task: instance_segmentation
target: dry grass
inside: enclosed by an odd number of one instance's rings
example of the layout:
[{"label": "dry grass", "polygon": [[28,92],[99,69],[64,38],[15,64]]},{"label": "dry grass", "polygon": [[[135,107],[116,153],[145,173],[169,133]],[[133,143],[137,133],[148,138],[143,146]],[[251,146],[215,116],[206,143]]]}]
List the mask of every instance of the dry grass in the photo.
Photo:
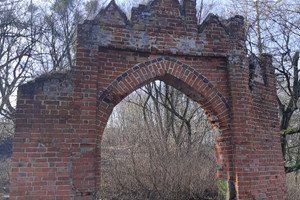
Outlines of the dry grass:
[{"label": "dry grass", "polygon": [[291,200],[296,200],[300,199],[300,174],[296,173],[289,173],[291,174],[287,174],[286,181],[287,185],[288,199]]},{"label": "dry grass", "polygon": [[[166,154],[162,156],[153,155],[154,162],[150,160],[150,156],[143,147],[105,147],[102,151],[102,190],[98,196],[103,200],[141,200],[145,199],[158,200],[194,200],[199,199],[203,200],[214,199],[218,199],[215,162],[212,149],[208,147],[204,147],[201,152],[196,151],[183,157],[178,157]],[[287,174],[287,181],[288,200],[297,200],[300,196],[300,176],[295,173]]]},{"label": "dry grass", "polygon": [[9,189],[10,174],[11,160],[10,158],[3,157],[1,158],[0,159],[0,200],[3,200],[8,199]]},{"label": "dry grass", "polygon": [[99,199],[120,199],[153,200],[157,199],[162,200],[176,200],[217,199],[216,165],[214,151],[211,145],[195,145],[188,153],[186,148],[177,148],[173,145],[169,144],[167,146],[162,144],[161,140],[157,140],[152,137],[150,141],[144,138],[137,143],[127,138],[121,142],[109,141],[104,138],[102,149],[102,189],[99,193]]},{"label": "dry grass", "polygon": [[3,119],[0,119],[0,200],[6,200],[8,199],[9,191],[10,178],[11,160],[12,149],[13,127],[12,123],[10,122],[3,121]]},{"label": "dry grass", "polygon": [[[185,147],[181,149],[175,148],[170,144],[166,148],[161,141],[151,137],[150,141],[144,138],[137,139],[133,139],[129,136],[118,138],[111,136],[104,136],[102,146],[102,188],[99,194],[99,198],[103,200],[184,200],[198,200],[218,199],[216,173],[216,165],[214,151],[211,145],[194,145],[190,152],[187,152]],[[287,188],[289,200],[297,200],[300,196],[300,184],[296,178],[300,179],[299,175],[293,173],[287,175]]]},{"label": "dry grass", "polygon": [[217,192],[216,170],[214,161],[196,152],[191,153],[187,156],[170,154],[160,155],[151,155],[147,152],[143,152],[141,146],[139,151],[135,151],[131,148],[114,149],[110,148],[104,149],[102,153],[102,188],[101,199],[187,199],[216,199]]}]

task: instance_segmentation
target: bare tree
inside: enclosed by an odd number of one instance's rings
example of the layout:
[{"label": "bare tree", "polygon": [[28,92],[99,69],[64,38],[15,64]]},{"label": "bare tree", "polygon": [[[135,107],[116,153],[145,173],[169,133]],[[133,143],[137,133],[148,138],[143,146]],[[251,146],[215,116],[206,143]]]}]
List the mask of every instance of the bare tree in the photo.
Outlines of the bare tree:
[{"label": "bare tree", "polygon": [[82,1],[76,0],[56,0],[49,6],[45,6],[38,8],[43,11],[43,14],[41,22],[44,26],[44,30],[43,37],[39,40],[39,44],[40,48],[38,49],[39,55],[36,60],[42,67],[42,72],[57,71],[68,70],[74,66],[74,60],[76,33],[76,28],[79,22],[83,21],[84,18],[82,8]]},{"label": "bare tree", "polygon": [[296,148],[295,145],[299,148],[300,142],[297,137],[293,137],[293,143],[288,143],[287,137],[296,134],[300,134],[300,127],[290,123],[295,112],[299,111],[298,105],[300,94],[300,84],[299,73],[300,66],[299,61],[299,57],[300,19],[300,2],[296,1],[282,1],[260,0],[253,1],[247,0],[232,0],[232,4],[230,10],[234,13],[240,13],[244,14],[248,48],[249,52],[258,54],[260,56],[264,53],[271,53],[273,56],[273,64],[276,68],[278,91],[277,89],[280,115],[281,143],[283,155],[286,163],[286,172],[291,172],[299,169],[299,155],[295,154],[291,154],[290,148]]},{"label": "bare tree", "polygon": [[12,97],[16,91],[17,87],[26,80],[31,77],[34,69],[34,62],[32,58],[33,50],[41,36],[41,28],[35,24],[34,25],[33,17],[35,17],[34,6],[23,1],[19,0],[17,1],[4,1],[0,2],[0,13],[1,11],[0,20],[0,114],[10,119],[14,118],[15,107],[13,101],[15,100]]},{"label": "bare tree", "polygon": [[50,4],[42,4],[38,6],[34,5],[30,0],[6,0],[0,2],[0,20],[1,22],[0,29],[0,115],[10,119],[14,119],[15,105],[15,94],[18,86],[40,74],[51,71],[67,70],[74,66],[74,47],[76,36],[76,26],[83,18],[82,1],[76,0],[57,0]]}]

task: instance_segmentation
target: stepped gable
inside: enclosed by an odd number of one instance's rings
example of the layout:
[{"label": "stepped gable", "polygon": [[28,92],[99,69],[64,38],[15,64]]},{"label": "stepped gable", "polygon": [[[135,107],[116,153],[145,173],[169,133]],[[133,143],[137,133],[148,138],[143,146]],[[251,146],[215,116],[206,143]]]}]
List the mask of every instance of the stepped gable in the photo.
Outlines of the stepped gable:
[{"label": "stepped gable", "polygon": [[227,28],[226,27],[219,18],[218,16],[211,13],[208,14],[208,15],[202,23],[198,27],[198,32],[201,33],[208,29],[208,30],[211,29],[221,28],[225,30],[224,31],[228,34]]},{"label": "stepped gable", "polygon": [[[148,27],[161,29],[166,28],[170,29],[177,28],[175,29],[186,27],[187,24],[191,24],[191,20],[193,20],[192,24],[194,24],[195,32],[197,23],[196,16],[195,1],[191,0],[184,0],[183,5],[182,5],[176,0],[155,0],[151,1],[146,5],[142,5],[142,4],[137,7],[133,7],[131,11],[131,18],[129,21],[126,15],[119,7],[114,0],[112,0],[106,8],[100,10],[99,12],[93,20],[86,20],[85,23],[99,24],[107,24],[115,27],[120,26],[131,25],[132,29],[143,30]],[[191,31],[190,29],[185,31]],[[190,9],[187,11],[185,10]]]},{"label": "stepped gable", "polygon": [[184,0],[182,5],[176,0],[155,0],[151,1],[146,5],[140,5],[132,9],[131,19],[129,21],[125,14],[118,6],[114,0],[112,0],[106,8],[101,10],[93,20],[87,20],[82,24],[78,26],[78,42],[83,46],[90,48],[93,46],[98,49],[105,48],[109,48],[152,53],[157,53],[173,55],[214,55],[225,56],[230,48],[226,44],[230,38],[240,38],[238,36],[243,35],[244,30],[242,16],[234,17],[226,21],[221,21],[217,15],[209,14],[201,25],[197,26],[196,9],[196,0]]},{"label": "stepped gable", "polygon": [[196,4],[195,0],[184,0],[181,6],[178,0],[153,0],[145,5],[141,4],[137,7],[133,7],[131,11],[131,16],[130,21],[120,7],[116,4],[115,0],[112,0],[106,8],[100,10],[93,20],[85,20],[84,24],[92,24],[97,25],[101,24],[101,26],[107,25],[111,27],[123,27],[127,29],[132,29],[136,31],[155,31],[159,32],[168,30],[168,33],[184,35],[182,34],[192,35],[191,32],[203,33],[206,28],[209,32],[214,29],[223,28],[227,35],[235,35],[242,27],[239,25],[243,23],[243,16],[236,16],[226,20],[220,20],[218,16],[210,13],[203,22],[203,23],[197,26],[196,9]]},{"label": "stepped gable", "polygon": [[126,15],[119,7],[116,3],[115,0],[112,0],[108,5],[106,8],[100,10],[100,11],[92,21],[99,23],[109,24],[115,26],[124,26],[128,24],[129,24],[129,22]]}]

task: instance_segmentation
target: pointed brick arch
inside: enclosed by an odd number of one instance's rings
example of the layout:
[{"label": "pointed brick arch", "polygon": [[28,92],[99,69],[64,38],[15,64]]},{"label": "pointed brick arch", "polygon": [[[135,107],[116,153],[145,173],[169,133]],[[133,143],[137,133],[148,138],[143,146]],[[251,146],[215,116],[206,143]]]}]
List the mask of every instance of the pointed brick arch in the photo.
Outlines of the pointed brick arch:
[{"label": "pointed brick arch", "polygon": [[[205,108],[210,106],[209,110],[215,111],[217,113],[222,114],[226,113],[229,114],[229,103],[212,83],[203,75],[193,68],[173,58],[167,57],[159,57],[148,61],[140,63],[129,69],[116,78],[105,90],[101,92],[98,102],[100,107],[102,102],[117,105],[122,99],[132,92],[145,84],[157,79],[162,80],[177,88],[178,83],[174,82],[177,81],[183,82],[180,89],[193,100],[201,104]],[[172,77],[178,80],[168,80]]]},{"label": "pointed brick arch", "polygon": [[[201,107],[205,109],[208,119],[211,123],[215,133],[216,142],[216,159],[218,166],[222,166],[222,170],[218,174],[219,178],[234,177],[229,170],[232,164],[230,161],[232,158],[231,152],[227,150],[231,146],[230,142],[223,139],[231,137],[229,129],[230,125],[230,107],[228,102],[213,84],[202,74],[192,67],[176,59],[168,57],[159,57],[147,61],[139,63],[122,73],[111,82],[108,87],[101,92],[97,102],[98,110],[100,116],[98,134],[100,137],[97,143],[101,144],[102,135],[105,127],[114,107],[128,95],[137,89],[150,82],[157,80],[162,80],[167,84],[174,87],[184,93],[195,102],[199,103]],[[101,159],[98,160],[99,171],[101,171]],[[99,189],[101,177],[98,178]],[[99,149],[97,154],[101,155],[101,150]]]},{"label": "pointed brick arch", "polygon": [[218,164],[219,192],[223,199],[237,199],[242,200],[257,199],[286,199],[285,178],[280,142],[276,93],[275,75],[271,56],[263,55],[260,63],[254,66],[255,70],[249,71],[244,32],[243,17],[237,16],[222,21],[216,16],[210,14],[199,27],[196,18],[195,0],[186,0],[180,5],[177,0],[154,0],[149,3],[132,9],[131,20],[126,17],[114,0],[92,20],[87,20],[77,28],[76,66],[66,73],[47,74],[21,86],[18,91],[16,115],[16,126],[13,150],[10,195],[12,200],[51,199],[95,200],[101,177],[101,165],[100,161],[101,137],[113,107],[131,92],[149,82],[158,79],[180,90],[207,110],[216,135],[216,159]]}]

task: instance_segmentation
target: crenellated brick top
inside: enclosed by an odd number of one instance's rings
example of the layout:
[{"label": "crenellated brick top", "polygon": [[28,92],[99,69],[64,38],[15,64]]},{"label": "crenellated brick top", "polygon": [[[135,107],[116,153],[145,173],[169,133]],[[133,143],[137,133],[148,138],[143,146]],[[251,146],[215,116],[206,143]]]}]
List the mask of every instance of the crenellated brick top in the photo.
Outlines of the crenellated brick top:
[{"label": "crenellated brick top", "polygon": [[244,36],[243,17],[236,16],[227,20],[220,20],[218,16],[211,14],[207,17],[201,25],[197,25],[196,10],[196,2],[192,0],[185,0],[181,6],[177,0],[154,0],[147,4],[132,9],[130,21],[113,0],[105,9],[101,10],[97,16],[92,20],[87,20],[78,27],[78,43],[82,46],[92,49],[99,48],[123,49],[142,52],[146,52],[154,54],[208,56],[228,56],[229,52],[231,48],[232,40],[237,39],[241,40]]}]

